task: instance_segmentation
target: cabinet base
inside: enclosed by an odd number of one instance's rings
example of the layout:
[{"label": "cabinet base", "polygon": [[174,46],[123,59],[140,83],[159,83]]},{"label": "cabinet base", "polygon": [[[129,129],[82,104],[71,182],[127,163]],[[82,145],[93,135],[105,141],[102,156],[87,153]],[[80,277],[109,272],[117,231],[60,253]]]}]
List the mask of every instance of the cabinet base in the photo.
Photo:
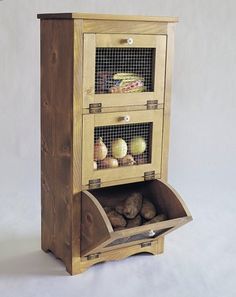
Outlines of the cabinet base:
[{"label": "cabinet base", "polygon": [[164,237],[161,237],[156,240],[148,243],[144,243],[136,245],[123,248],[119,248],[109,251],[95,254],[85,257],[79,258],[75,258],[73,262],[72,269],[72,271],[67,271],[71,274],[74,275],[79,274],[85,271],[92,266],[96,264],[109,261],[120,260],[136,254],[143,253],[149,253],[153,255],[155,255],[163,253],[164,249]]}]

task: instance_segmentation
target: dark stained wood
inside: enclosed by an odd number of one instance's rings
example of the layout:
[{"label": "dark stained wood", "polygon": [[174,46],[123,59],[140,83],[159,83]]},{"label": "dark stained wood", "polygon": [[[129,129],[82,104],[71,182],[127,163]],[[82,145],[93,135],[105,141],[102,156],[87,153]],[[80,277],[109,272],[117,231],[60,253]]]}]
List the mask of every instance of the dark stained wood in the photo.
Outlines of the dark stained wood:
[{"label": "dark stained wood", "polygon": [[37,18],[40,19],[72,19],[72,13],[48,13],[44,14],[37,14]]},{"label": "dark stained wood", "polygon": [[42,205],[42,247],[44,251],[49,250],[64,261],[69,272],[71,269],[71,248],[72,236],[71,232],[72,218],[72,203],[73,199],[72,190],[72,138],[73,104],[73,20],[42,20],[41,23],[41,147]]}]

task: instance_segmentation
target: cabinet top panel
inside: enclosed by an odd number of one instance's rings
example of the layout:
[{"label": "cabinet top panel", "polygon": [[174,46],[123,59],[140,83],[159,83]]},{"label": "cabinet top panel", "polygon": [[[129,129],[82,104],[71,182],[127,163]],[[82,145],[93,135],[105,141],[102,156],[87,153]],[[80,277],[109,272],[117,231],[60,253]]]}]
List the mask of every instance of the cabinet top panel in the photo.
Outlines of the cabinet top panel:
[{"label": "cabinet top panel", "polygon": [[178,17],[157,16],[142,16],[124,15],[100,14],[80,13],[48,13],[44,14],[39,14],[36,16],[40,19],[77,19],[98,20],[113,20],[134,21],[144,21],[159,22],[163,22],[174,23],[178,22]]}]

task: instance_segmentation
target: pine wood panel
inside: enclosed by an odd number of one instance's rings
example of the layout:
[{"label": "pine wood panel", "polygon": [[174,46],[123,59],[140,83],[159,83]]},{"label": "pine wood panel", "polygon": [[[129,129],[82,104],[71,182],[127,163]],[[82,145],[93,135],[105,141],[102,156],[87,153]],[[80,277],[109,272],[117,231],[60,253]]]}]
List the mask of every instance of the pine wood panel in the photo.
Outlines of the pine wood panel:
[{"label": "pine wood panel", "polygon": [[174,51],[174,31],[175,25],[173,24],[168,24],[167,46],[166,61],[166,74],[165,81],[164,112],[163,133],[163,144],[162,165],[162,174],[161,172],[162,178],[166,181],[167,181],[168,175],[168,164],[169,148],[170,126],[171,101],[172,78],[173,59]]},{"label": "pine wood panel", "polygon": [[149,21],[154,22],[152,21],[159,22],[178,22],[178,18],[177,17],[163,16],[142,16],[126,15],[122,15],[102,14],[98,14],[84,13],[77,12],[73,13],[54,13],[38,14],[37,17],[41,19],[45,19],[43,18],[50,19],[48,18],[54,19],[52,18],[59,19],[69,19],[73,18],[78,19],[105,20],[120,20],[141,21]]},{"label": "pine wood panel", "polygon": [[83,32],[86,33],[111,33],[109,34],[118,33],[141,34],[167,34],[167,23],[163,22],[155,22],[135,21],[103,20],[84,20],[83,23]]},{"label": "pine wood panel", "polygon": [[[108,48],[112,47],[131,48],[139,47],[144,48],[151,48],[156,47],[156,40],[155,36],[151,35],[125,34],[96,34],[96,42],[95,46],[98,47]],[[128,44],[127,41],[130,38],[134,39],[133,40],[133,44],[131,45]]]},{"label": "pine wood panel", "polygon": [[99,254],[99,257],[94,259],[88,260],[86,256],[81,259],[80,265],[76,266],[78,270],[74,272],[76,273],[80,273],[85,271],[90,267],[95,264],[102,262],[118,260],[120,260],[139,253],[149,253],[155,255],[157,255],[163,253],[164,247],[164,239],[165,238],[161,237],[157,239],[158,240],[152,242],[150,246],[142,247],[141,244],[123,248],[120,248],[113,250],[105,252]]},{"label": "pine wood panel", "polygon": [[41,149],[42,195],[42,248],[53,252],[56,256],[64,261],[69,272],[71,269],[71,249],[72,189],[72,117],[73,83],[73,22],[69,20],[43,20],[41,23],[41,130],[42,136]]}]

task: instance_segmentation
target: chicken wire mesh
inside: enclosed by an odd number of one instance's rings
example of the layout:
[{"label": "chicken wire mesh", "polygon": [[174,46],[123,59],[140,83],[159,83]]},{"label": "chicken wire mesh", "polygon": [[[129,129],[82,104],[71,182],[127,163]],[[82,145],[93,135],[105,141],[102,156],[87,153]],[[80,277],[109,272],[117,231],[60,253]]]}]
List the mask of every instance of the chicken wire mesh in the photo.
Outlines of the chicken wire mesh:
[{"label": "chicken wire mesh", "polygon": [[95,127],[94,132],[94,170],[109,168],[113,168],[125,166],[130,166],[151,163],[152,133],[152,123],[138,123],[134,124],[116,125],[107,126],[103,126]]},{"label": "chicken wire mesh", "polygon": [[96,57],[95,80],[95,94],[104,93],[125,93],[146,92],[153,91],[154,74],[155,52],[155,48],[96,48]]}]

